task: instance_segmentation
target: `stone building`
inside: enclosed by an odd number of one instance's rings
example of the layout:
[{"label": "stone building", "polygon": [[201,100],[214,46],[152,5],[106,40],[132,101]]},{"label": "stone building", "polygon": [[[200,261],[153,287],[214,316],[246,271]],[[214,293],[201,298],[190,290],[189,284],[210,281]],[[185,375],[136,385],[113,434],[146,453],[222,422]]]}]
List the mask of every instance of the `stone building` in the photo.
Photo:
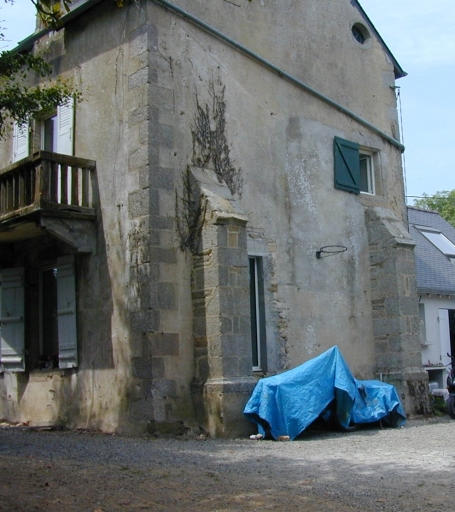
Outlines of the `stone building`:
[{"label": "stone building", "polygon": [[241,411],[257,379],[295,366],[337,343],[357,378],[382,378],[397,385],[410,414],[425,410],[427,376],[422,372],[412,238],[408,235],[394,81],[406,75],[356,0],[137,0],[118,8],[112,0],[77,0],[57,33],[42,29],[20,43],[16,51],[44,53],[58,75],[72,82],[83,98],[14,128],[11,138],[1,143],[0,207],[1,337],[0,415],[7,420],[124,432],[175,430],[200,425],[212,435],[229,436],[249,431]]}]

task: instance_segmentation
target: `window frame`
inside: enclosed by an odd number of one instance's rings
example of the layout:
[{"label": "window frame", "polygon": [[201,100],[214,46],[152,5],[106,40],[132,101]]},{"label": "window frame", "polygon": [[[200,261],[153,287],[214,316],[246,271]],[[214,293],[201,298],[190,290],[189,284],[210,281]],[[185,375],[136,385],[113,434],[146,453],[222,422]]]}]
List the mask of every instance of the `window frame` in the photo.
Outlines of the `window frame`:
[{"label": "window frame", "polygon": [[[375,163],[377,159],[378,151],[361,145],[355,142],[351,141],[335,136],[333,140],[333,150],[334,188],[359,195],[375,196],[377,193],[377,172]],[[365,159],[367,163],[366,177],[367,185],[367,191],[362,188],[362,179],[361,160]]]},{"label": "window frame", "polygon": [[[455,244],[443,234],[440,230],[429,227],[416,225],[415,227],[425,238],[427,240],[443,254],[447,257],[453,261],[455,261]],[[453,246],[453,252],[446,251],[442,246],[438,245],[436,241],[430,237],[425,234],[430,233],[437,236],[442,237],[442,243],[450,245],[448,246]]]},{"label": "window frame", "polygon": [[[58,130],[58,118],[57,111],[55,111],[50,114],[41,118],[39,121],[40,135],[40,149],[46,151],[53,152],[57,152]],[[46,147],[46,123],[53,120],[52,141],[52,148]]]},{"label": "window frame", "polygon": [[[42,363],[42,357],[46,355],[44,348],[45,343],[44,338],[44,315],[46,298],[44,297],[45,293],[44,282],[44,273],[49,271],[58,272],[57,262],[40,266],[38,270],[39,289],[38,306],[38,319],[39,325],[38,348],[39,363]],[[57,351],[57,358],[56,363],[51,366],[39,366],[39,369],[54,369],[58,368],[58,360],[59,348],[58,343],[59,339],[58,334],[57,305],[57,291],[55,288],[55,303],[53,307],[56,317],[56,321],[57,333],[56,337]],[[57,283],[55,283],[55,287],[57,287]]]},{"label": "window frame", "polygon": [[[360,193],[372,196],[376,195],[376,176],[374,160],[374,154],[372,151],[359,147],[359,158],[360,176],[359,187]],[[367,162],[366,169],[366,176],[367,190],[362,190],[362,167],[361,163],[362,159]]]},{"label": "window frame", "polygon": [[[249,263],[250,301],[251,339],[252,355],[252,371],[257,372],[267,372],[267,366],[266,334],[265,311],[264,288],[263,256],[250,254],[248,256]],[[252,273],[252,266],[254,271]]]},{"label": "window frame", "polygon": [[[22,328],[19,341],[16,335],[10,342],[4,338],[3,325],[0,326],[0,353],[1,371],[21,372],[59,370],[77,368],[79,348],[77,323],[79,314],[77,300],[77,270],[76,261],[73,255],[67,255],[43,262],[37,266],[17,267],[0,269],[0,274],[3,280],[10,275],[21,279],[20,288],[13,297],[20,297]],[[43,273],[55,269],[55,292],[53,309],[56,316],[56,322],[57,336],[55,342],[57,351],[52,360],[46,361],[45,356],[43,333],[43,321],[44,305],[43,294],[45,290],[43,279]],[[8,305],[2,304],[7,297],[2,287],[0,287],[0,304],[5,311],[10,309]],[[36,286],[25,277],[30,272],[37,273],[37,281]],[[36,317],[30,314],[30,308],[38,309]],[[37,288],[37,295],[33,293],[33,288]],[[13,310],[18,308],[12,303]]]}]

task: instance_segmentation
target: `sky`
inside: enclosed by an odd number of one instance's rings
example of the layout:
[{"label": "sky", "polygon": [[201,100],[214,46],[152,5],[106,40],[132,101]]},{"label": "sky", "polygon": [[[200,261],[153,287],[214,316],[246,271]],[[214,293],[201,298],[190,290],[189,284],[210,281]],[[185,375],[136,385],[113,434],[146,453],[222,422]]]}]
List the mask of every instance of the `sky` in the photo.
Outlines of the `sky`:
[{"label": "sky", "polygon": [[[455,130],[455,0],[420,1],[412,0],[360,0],[361,5],[408,76],[397,80],[396,85],[400,86],[403,124],[402,135],[406,150],[404,154],[407,196],[421,196],[423,192],[430,195],[438,191],[455,189],[455,163],[452,158]],[[413,204],[413,197],[408,197],[408,204]]]},{"label": "sky", "polygon": [[[455,129],[455,0],[440,0],[429,2],[410,0],[359,0],[362,6],[401,66],[409,75],[396,81],[400,91],[402,122],[402,136],[405,147],[404,162],[406,189],[409,204],[413,203],[413,196],[420,196],[424,193],[431,195],[438,191],[455,189],[455,159],[452,155]],[[14,5],[2,4],[0,8],[0,18],[5,38],[2,49],[12,48],[20,41],[32,33],[34,29],[34,8],[29,0],[15,0]]]}]

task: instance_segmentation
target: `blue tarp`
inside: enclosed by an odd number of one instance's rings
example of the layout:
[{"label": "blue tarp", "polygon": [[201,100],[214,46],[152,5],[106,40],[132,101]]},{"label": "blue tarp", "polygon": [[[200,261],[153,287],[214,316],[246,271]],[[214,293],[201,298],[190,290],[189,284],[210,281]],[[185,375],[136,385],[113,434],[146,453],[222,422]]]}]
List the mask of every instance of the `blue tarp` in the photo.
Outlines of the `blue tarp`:
[{"label": "blue tarp", "polygon": [[244,410],[246,416],[258,425],[258,431],[264,435],[270,435],[275,439],[281,436],[288,436],[293,440],[319,417],[326,419],[335,419],[340,426],[346,429],[357,424],[372,423],[383,420],[393,427],[405,423],[405,414],[396,390],[392,385],[376,380],[358,380],[353,377],[338,347],[335,346],[320,355],[289,371],[259,380]]}]

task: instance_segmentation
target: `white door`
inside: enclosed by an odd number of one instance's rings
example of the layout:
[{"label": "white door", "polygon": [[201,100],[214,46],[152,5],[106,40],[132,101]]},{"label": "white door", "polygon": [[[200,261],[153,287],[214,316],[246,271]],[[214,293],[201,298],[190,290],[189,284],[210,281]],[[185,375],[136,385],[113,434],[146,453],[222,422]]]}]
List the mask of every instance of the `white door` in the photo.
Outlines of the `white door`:
[{"label": "white door", "polygon": [[450,363],[450,358],[446,355],[451,353],[450,339],[449,318],[449,313],[447,309],[438,309],[439,332],[440,348],[441,358],[442,364],[446,365]]}]

